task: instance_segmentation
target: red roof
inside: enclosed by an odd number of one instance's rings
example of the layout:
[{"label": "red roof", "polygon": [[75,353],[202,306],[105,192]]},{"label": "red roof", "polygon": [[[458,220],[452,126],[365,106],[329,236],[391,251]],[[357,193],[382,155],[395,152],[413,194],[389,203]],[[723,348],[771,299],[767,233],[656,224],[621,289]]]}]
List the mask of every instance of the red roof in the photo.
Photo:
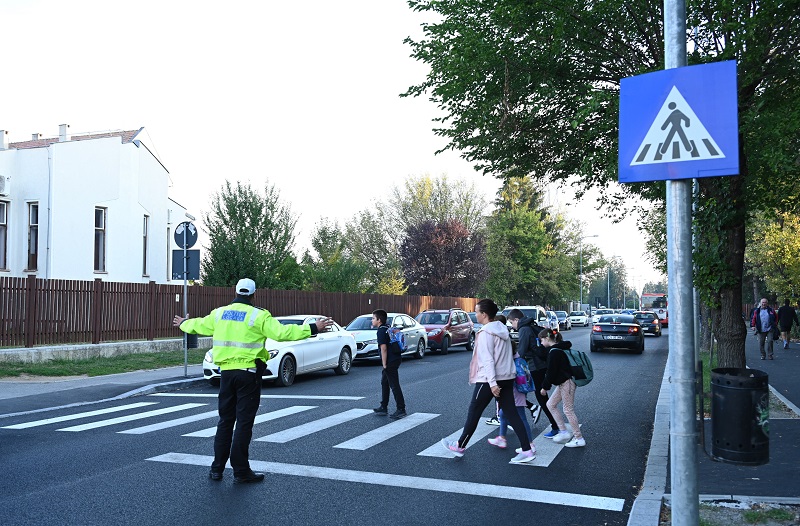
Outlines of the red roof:
[{"label": "red roof", "polygon": [[[123,143],[130,143],[140,130],[132,130],[130,131],[119,131],[82,135],[71,136],[68,142],[75,141],[115,137],[120,137]],[[8,149],[29,149],[33,148],[46,147],[60,142],[58,137],[54,138],[24,141],[24,142],[9,143]]]}]

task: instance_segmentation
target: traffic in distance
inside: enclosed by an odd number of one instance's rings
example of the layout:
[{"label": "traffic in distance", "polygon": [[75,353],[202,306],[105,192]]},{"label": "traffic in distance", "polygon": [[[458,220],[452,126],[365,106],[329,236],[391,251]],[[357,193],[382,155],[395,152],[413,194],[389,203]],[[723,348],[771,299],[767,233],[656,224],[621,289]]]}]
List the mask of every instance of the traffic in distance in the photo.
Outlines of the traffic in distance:
[{"label": "traffic in distance", "polygon": [[[377,341],[377,328],[372,326],[372,313],[358,316],[345,326],[334,323],[324,331],[312,337],[299,341],[279,342],[268,339],[265,344],[270,356],[262,379],[285,387],[293,384],[298,375],[329,369],[339,376],[348,374],[354,360],[381,359]],[[537,305],[509,306],[500,313],[506,316],[513,309],[520,309],[524,316],[534,318],[539,326],[557,331],[572,330],[573,326],[592,326],[588,346],[591,352],[609,349],[627,349],[641,354],[644,350],[646,333],[660,337],[668,319],[666,294],[645,294],[641,295],[643,310],[595,309],[590,317],[585,311],[553,311]],[[451,348],[458,347],[472,353],[476,334],[481,328],[473,311],[469,313],[457,308],[424,310],[413,317],[405,313],[388,312],[387,325],[403,332],[405,347],[403,356],[422,359],[428,351],[447,354]],[[214,362],[214,348],[206,353],[203,362],[204,377],[215,385],[220,381],[220,369]],[[319,313],[275,317],[281,324],[310,324],[325,316]],[[512,341],[518,341],[518,335],[509,322],[508,326]]]}]

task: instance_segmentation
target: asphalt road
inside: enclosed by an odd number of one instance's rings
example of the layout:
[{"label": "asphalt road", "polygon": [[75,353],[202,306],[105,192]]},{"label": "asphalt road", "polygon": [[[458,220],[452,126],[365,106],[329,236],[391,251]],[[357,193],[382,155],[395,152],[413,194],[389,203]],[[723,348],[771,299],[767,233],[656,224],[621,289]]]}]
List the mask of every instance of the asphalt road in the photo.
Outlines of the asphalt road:
[{"label": "asphalt road", "polygon": [[[250,454],[254,469],[268,471],[265,483],[234,486],[230,469],[221,484],[207,479],[212,450],[216,388],[206,385],[181,391],[0,419],[0,456],[7,472],[0,479],[0,522],[4,524],[154,524],[191,525],[216,523],[299,524],[470,524],[501,521],[540,522],[563,525],[624,525],[643,479],[655,406],[666,361],[668,341],[666,337],[647,337],[643,355],[620,352],[591,353],[595,374],[594,382],[578,390],[575,406],[588,446],[569,450],[539,436],[535,441],[540,451],[534,465],[509,465],[513,449],[502,451],[486,443],[498,428],[487,428],[489,434],[474,438],[463,459],[447,458],[439,439],[459,432],[463,425],[471,389],[466,380],[470,354],[458,347],[445,356],[430,354],[421,360],[407,359],[399,370],[410,416],[396,424],[369,411],[379,403],[379,368],[376,363],[357,363],[346,377],[327,372],[302,376],[289,388],[264,386],[259,414],[266,420],[255,425]],[[588,328],[576,328],[564,334],[576,347],[588,350]],[[103,410],[110,412],[68,419],[70,415]],[[538,435],[547,429],[544,417],[533,430]],[[513,433],[509,434],[509,448],[519,446]],[[4,402],[6,412],[15,412],[12,400]]]}]

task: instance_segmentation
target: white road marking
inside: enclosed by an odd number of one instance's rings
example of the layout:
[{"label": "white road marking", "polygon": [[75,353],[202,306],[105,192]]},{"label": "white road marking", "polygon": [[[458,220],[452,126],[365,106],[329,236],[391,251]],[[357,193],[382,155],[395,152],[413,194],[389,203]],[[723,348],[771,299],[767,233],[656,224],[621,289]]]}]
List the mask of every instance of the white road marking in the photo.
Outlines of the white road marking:
[{"label": "white road marking", "polygon": [[426,413],[413,413],[399,420],[397,420],[354,438],[334,446],[335,448],[339,448],[355,450],[365,450],[422,424],[441,415]]},{"label": "white road marking", "polygon": [[[254,424],[258,424],[305,411],[316,408],[318,406],[293,406],[291,407],[282,409],[258,415],[254,420]],[[182,435],[188,437],[198,437],[205,438],[214,436],[216,433],[216,426],[198,431]]]},{"label": "white road marking", "polygon": [[208,404],[191,403],[176,406],[154,410],[116,418],[98,421],[66,428],[58,429],[58,431],[66,431],[77,432],[113,425],[120,423],[126,422],[179,411],[207,405]]},{"label": "white road marking", "polygon": [[23,429],[55,423],[83,418],[132,409],[145,406],[158,404],[155,402],[140,402],[121,406],[86,412],[40,420],[8,426],[4,426],[3,429]]},{"label": "white road marking", "polygon": [[[252,470],[279,475],[299,476],[320,479],[433,491],[448,493],[550,504],[621,512],[624,505],[625,499],[541,490],[536,489],[439,479],[361,471],[250,460]],[[172,452],[147,459],[148,461],[201,466],[207,470],[214,458],[210,456],[176,453]]]},{"label": "white road marking", "polygon": [[[497,429],[497,426],[491,426],[482,421],[480,421],[467,446],[467,449],[479,442],[486,436]],[[439,441],[416,455],[423,456],[445,458],[455,458],[454,454],[443,447]],[[445,438],[449,441],[455,441],[459,439],[464,429],[462,428]]]},{"label": "white road marking", "polygon": [[[363,399],[365,397],[351,396],[339,396],[317,395],[267,395],[261,394],[260,399],[297,399],[320,400],[353,400],[355,401]],[[186,393],[187,394],[175,393],[155,393],[148,396],[173,397],[186,397],[209,398],[218,398],[218,394]]]},{"label": "white road marking", "polygon": [[279,432],[278,432],[255,439],[257,441],[277,443],[285,443],[355,419],[374,412],[370,409],[352,409]]},{"label": "white road marking", "polygon": [[130,429],[117,432],[119,433],[124,434],[142,434],[177,426],[201,420],[217,417],[219,413],[218,410],[214,410],[181,418]]}]

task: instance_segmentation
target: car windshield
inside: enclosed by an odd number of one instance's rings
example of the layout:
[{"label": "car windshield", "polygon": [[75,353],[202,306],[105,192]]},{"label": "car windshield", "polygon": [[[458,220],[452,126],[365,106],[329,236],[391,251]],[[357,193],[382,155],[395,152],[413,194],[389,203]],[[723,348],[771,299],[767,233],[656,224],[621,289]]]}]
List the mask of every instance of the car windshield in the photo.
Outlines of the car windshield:
[{"label": "car windshield", "polygon": [[371,316],[362,316],[354,319],[346,328],[346,330],[377,330],[377,328],[372,327],[372,320]]},{"label": "car windshield", "polygon": [[635,315],[636,320],[637,319],[644,320],[651,320],[655,318],[655,315],[651,313],[640,313]]},{"label": "car windshield", "polygon": [[584,312],[580,311],[574,311],[570,313],[570,316],[585,316],[586,314]]},{"label": "car windshield", "polygon": [[630,315],[613,314],[615,315],[606,315],[601,317],[599,321],[601,323],[609,323],[613,324],[624,323],[634,323],[634,317]]},{"label": "car windshield", "polygon": [[567,317],[567,313],[564,311],[556,311],[556,314],[559,319],[564,319]]},{"label": "car windshield", "polygon": [[600,309],[596,311],[595,314],[600,315],[613,314],[613,311],[609,309]]},{"label": "car windshield", "polygon": [[279,322],[284,325],[301,325],[303,324],[303,320],[301,319],[280,319]]},{"label": "car windshield", "polygon": [[478,323],[475,311],[470,313],[468,313],[469,318],[471,319],[473,323]]},{"label": "car windshield", "polygon": [[419,314],[416,318],[419,323],[423,325],[434,325],[439,324],[443,325],[447,322],[448,314],[446,313],[424,312]]}]

